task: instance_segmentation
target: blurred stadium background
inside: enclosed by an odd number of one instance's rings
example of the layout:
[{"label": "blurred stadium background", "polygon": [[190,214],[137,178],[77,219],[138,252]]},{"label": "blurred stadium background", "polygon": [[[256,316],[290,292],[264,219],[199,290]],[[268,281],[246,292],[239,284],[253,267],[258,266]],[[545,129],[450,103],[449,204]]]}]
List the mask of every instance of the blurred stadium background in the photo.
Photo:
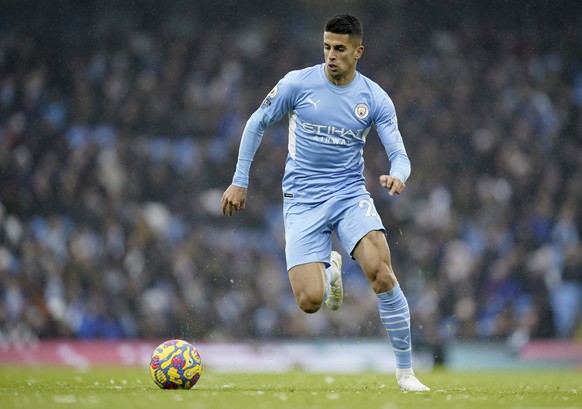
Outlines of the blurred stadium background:
[{"label": "blurred stadium background", "polygon": [[219,214],[219,199],[232,177],[240,134],[248,116],[285,72],[323,61],[320,40],[326,17],[348,10],[364,21],[366,53],[358,69],[381,84],[394,99],[413,170],[405,195],[392,200],[375,183],[388,164],[384,153],[372,134],[366,152],[368,184],[387,228],[395,267],[411,305],[415,346],[439,364],[466,352],[462,346],[487,344],[489,352],[499,347],[502,354],[549,356],[558,351],[561,360],[581,366],[582,252],[582,3],[574,1],[315,1],[92,1],[1,1],[0,14],[0,349],[9,351],[11,345],[56,340],[133,341],[182,337],[202,344],[334,340],[385,341],[373,295],[355,262],[345,263],[346,300],[340,313],[324,311],[312,316],[300,312],[289,290],[284,264],[280,184],[286,150],[286,120],[269,129],[254,163],[247,210],[229,221]]}]

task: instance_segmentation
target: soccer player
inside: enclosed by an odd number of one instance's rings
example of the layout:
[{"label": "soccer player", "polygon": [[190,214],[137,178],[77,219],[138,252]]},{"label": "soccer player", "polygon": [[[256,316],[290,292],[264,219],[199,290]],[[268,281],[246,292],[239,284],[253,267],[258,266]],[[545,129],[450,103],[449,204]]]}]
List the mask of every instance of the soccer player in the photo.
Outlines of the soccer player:
[{"label": "soccer player", "polygon": [[364,53],[362,24],[357,17],[346,14],[334,16],[326,22],[323,37],[324,63],[300,70],[290,72],[278,82],[247,122],[242,135],[236,168],[232,183],[223,194],[221,201],[222,213],[229,216],[245,208],[250,166],[267,127],[287,114],[289,119],[288,153],[282,185],[286,247],[286,261],[290,283],[299,307],[307,313],[316,313],[324,302],[331,310],[339,309],[344,298],[341,272],[342,256],[331,249],[333,231],[347,252],[358,262],[377,296],[381,321],[387,331],[397,362],[396,380],[400,388],[406,391],[426,391],[430,390],[416,378],[412,369],[409,307],[392,268],[390,251],[385,235],[385,229],[369,193],[365,187],[363,149],[369,130],[374,126],[383,144],[390,163],[390,174],[379,176],[379,183],[393,195],[403,193],[411,167],[398,127],[394,105],[385,91],[377,84],[357,71],[355,66]]}]

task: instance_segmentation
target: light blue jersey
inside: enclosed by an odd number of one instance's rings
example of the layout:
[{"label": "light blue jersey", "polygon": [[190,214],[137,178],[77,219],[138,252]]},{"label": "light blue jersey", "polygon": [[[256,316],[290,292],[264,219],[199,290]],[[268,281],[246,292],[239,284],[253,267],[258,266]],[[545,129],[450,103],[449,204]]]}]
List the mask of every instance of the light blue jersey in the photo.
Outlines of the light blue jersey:
[{"label": "light blue jersey", "polygon": [[397,124],[397,118],[393,104],[386,92],[374,82],[358,72],[349,85],[335,86],[326,78],[323,63],[318,65],[289,73],[277,84],[250,118],[243,133],[236,170],[233,180],[234,185],[246,188],[248,184],[250,165],[267,127],[288,113],[289,119],[288,153],[282,185],[285,202],[321,203],[333,195],[348,196],[366,194],[363,173],[364,169],[363,148],[370,129],[374,126],[384,146],[391,165],[389,174],[405,182],[410,174],[410,163]]}]

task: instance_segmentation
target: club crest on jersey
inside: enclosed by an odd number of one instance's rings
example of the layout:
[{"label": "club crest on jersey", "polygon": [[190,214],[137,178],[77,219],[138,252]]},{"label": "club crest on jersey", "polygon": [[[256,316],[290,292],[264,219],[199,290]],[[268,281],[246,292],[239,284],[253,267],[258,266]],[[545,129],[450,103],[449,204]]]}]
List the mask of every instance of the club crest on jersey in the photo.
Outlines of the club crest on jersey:
[{"label": "club crest on jersey", "polygon": [[358,103],[360,104],[357,104],[354,111],[357,118],[362,119],[364,119],[368,117],[369,113],[369,109],[367,105],[363,103]]}]

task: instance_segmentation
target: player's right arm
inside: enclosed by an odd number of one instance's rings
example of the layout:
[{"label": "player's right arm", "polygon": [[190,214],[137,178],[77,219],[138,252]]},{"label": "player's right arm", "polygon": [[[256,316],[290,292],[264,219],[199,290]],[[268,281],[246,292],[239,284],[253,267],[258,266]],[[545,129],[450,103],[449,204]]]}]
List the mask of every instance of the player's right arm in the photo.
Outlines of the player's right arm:
[{"label": "player's right arm", "polygon": [[240,211],[245,208],[246,200],[246,194],[249,182],[249,176],[251,163],[262,140],[263,135],[270,122],[262,110],[259,107],[251,116],[247,122],[244,129],[241,140],[235,174],[232,183],[223,194],[221,202],[222,213],[230,217],[234,211]]},{"label": "player's right arm", "polygon": [[247,188],[249,183],[249,176],[251,164],[256,153],[259,147],[266,129],[272,122],[264,110],[259,108],[251,115],[246,124],[241,139],[235,173],[233,179],[232,183],[237,186]]},{"label": "player's right arm", "polygon": [[[249,183],[249,177],[251,164],[262,140],[263,135],[268,126],[277,121],[286,113],[291,109],[292,103],[291,93],[292,87],[288,85],[287,80],[291,74],[291,72],[277,84],[267,96],[261,105],[251,116],[248,120],[244,128],[240,144],[236,168],[232,183],[223,194],[221,201],[222,214],[232,216],[233,210],[238,212],[245,208],[246,204],[246,195]],[[284,92],[278,92],[281,87]]]}]

